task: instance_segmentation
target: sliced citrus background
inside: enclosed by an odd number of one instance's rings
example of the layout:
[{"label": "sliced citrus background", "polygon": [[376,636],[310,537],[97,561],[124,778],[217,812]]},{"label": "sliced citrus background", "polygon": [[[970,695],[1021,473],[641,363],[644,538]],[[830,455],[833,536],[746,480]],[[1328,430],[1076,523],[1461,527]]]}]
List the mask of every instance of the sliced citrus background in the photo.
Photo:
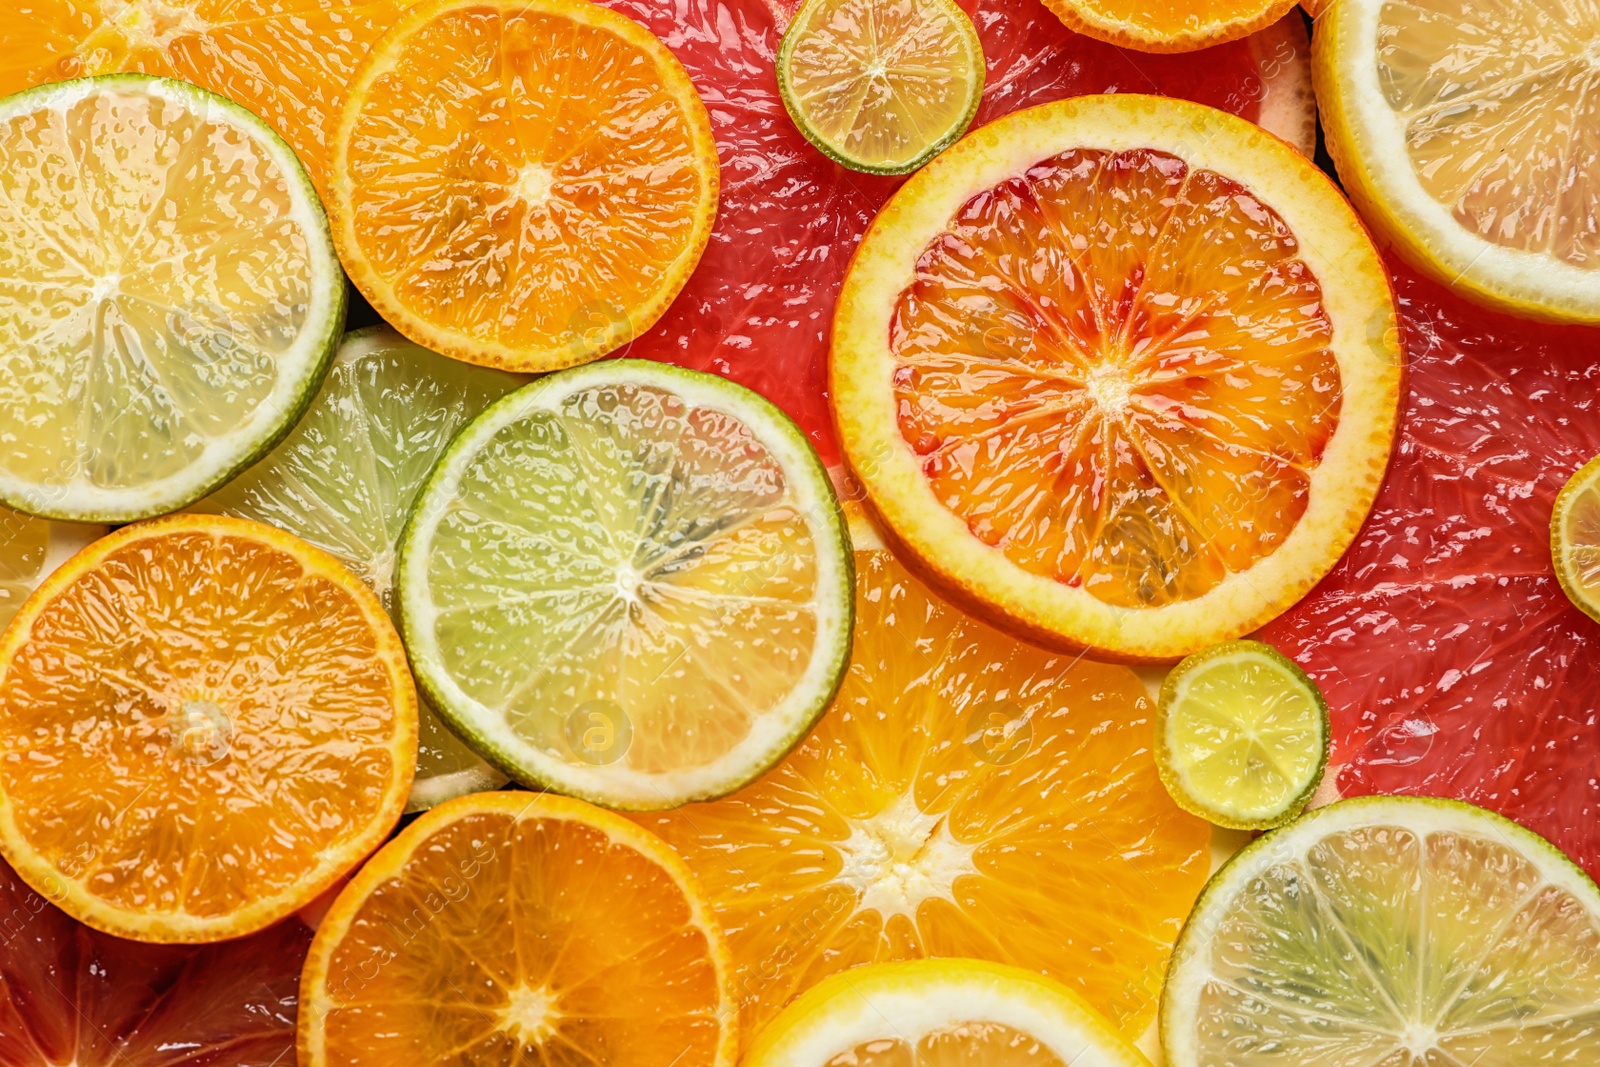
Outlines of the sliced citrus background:
[{"label": "sliced citrus background", "polygon": [[31,592],[59,565],[104,532],[103,528],[43,520],[0,507],[0,632],[10,622]]},{"label": "sliced citrus background", "polygon": [[1600,456],[1586,464],[1575,473],[1558,496],[1553,511],[1551,525],[1552,564],[1564,591],[1575,606],[1600,622]]},{"label": "sliced citrus background", "polygon": [[718,163],[707,112],[687,74],[665,45],[635,21],[586,0],[431,0],[416,7],[379,43],[354,81],[332,136],[329,211],[347,272],[375,308],[411,340],[459,359],[520,371],[546,371],[590,361],[624,344],[657,321],[693,271],[708,241],[717,206]]},{"label": "sliced citrus background", "polygon": [[1069,29],[1109,43],[1145,52],[1191,52],[1245,37],[1270,25],[1294,10],[1295,0],[1075,0],[1046,0],[1047,5]]},{"label": "sliced citrus background", "polygon": [[1439,0],[1338,0],[1319,19],[1313,70],[1329,149],[1345,186],[1375,230],[1417,267],[1453,289],[1518,315],[1560,322],[1600,323],[1600,64],[1600,8],[1589,0],[1531,0],[1525,3],[1444,3]]},{"label": "sliced citrus background", "polygon": [[321,190],[325,191],[326,125],[338,110],[352,75],[375,41],[407,5],[403,0],[33,0],[10,11],[0,28],[0,95],[48,82],[115,72],[135,72],[180,78],[229,97],[268,121],[293,147]]},{"label": "sliced citrus background", "polygon": [[919,568],[977,613],[1036,641],[1139,659],[1173,658],[1250,631],[1296,601],[1330,569],[1357,531],[1384,475],[1398,402],[1400,358],[1390,286],[1364,229],[1336,189],[1306,158],[1249,123],[1197,104],[1112,94],[1064,101],[998,120],[949,149],[898,191],[856,252],[837,308],[831,369],[832,401],[847,458],[873,505]]},{"label": "sliced citrus background", "polygon": [[251,933],[301,908],[385,838],[401,812],[416,763],[416,703],[399,638],[374,595],[333,558],[279,530],[223,516],[181,516],[124,528],[78,553],[41,586],[0,641],[0,850],[22,878],[76,919],[121,937],[164,942],[213,941]]},{"label": "sliced citrus background", "polygon": [[135,944],[80,925],[28,886],[0,861],[0,915],[5,915],[0,961],[0,1062],[10,1067],[53,1067],[62,1063],[88,1067],[175,1067],[179,1064],[230,1064],[264,1067],[292,1059],[298,978],[312,935],[302,923],[290,920],[249,937],[216,945],[189,948]]},{"label": "sliced citrus background", "polygon": [[373,857],[344,889],[319,927],[302,976],[299,1039],[300,1067],[390,1065],[400,1062],[435,1063],[604,1064],[608,1067],[732,1067],[737,1049],[737,1014],[731,1001],[728,949],[689,870],[663,842],[617,815],[561,796],[487,792],[451,800],[423,814]]},{"label": "sliced citrus background", "polygon": [[1138,1037],[1152,1018],[1169,947],[1209,869],[1209,826],[1175,806],[1161,786],[1152,756],[1154,708],[1132,670],[1048,653],[1019,643],[939,602],[882,547],[857,551],[857,611],[854,660],[833,708],[803,743],[768,775],[724,800],[638,818],[679,850],[697,875],[729,937],[744,1025],[752,1036],[792,998],[829,975],[858,964],[925,957],[977,957],[1040,971],[1065,983],[1113,1021],[1124,1035]]}]

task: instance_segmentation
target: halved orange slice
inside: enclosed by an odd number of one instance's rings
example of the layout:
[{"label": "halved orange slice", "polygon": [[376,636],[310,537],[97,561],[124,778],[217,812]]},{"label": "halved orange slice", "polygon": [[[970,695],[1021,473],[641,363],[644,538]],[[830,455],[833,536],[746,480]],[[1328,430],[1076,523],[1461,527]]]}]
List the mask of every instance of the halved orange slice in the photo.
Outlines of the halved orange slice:
[{"label": "halved orange slice", "polygon": [[955,145],[906,184],[878,218],[856,253],[837,308],[831,364],[832,400],[846,456],[910,562],[952,597],[986,618],[1050,647],[1086,647],[1127,659],[1167,660],[1251,631],[1294,603],[1334,565],[1363,522],[1385,472],[1396,418],[1402,364],[1393,294],[1372,242],[1336,188],[1301,154],[1251,123],[1200,105],[1164,98],[1117,95],[1075,98],[1005,117]]},{"label": "halved orange slice", "polygon": [[342,892],[320,925],[302,975],[298,1036],[300,1067],[418,1064],[602,1065],[612,1067],[732,1067],[738,1043],[727,946],[688,868],[660,839],[614,814],[562,796],[502,792],[469,795],[444,803],[421,816],[369,861]]},{"label": "halved orange slice", "polygon": [[249,521],[209,516],[181,516],[127,527],[84,548],[41,585],[0,638],[0,851],[27,883],[78,920],[119,937],[162,942],[218,941],[262,929],[308,902],[374,849],[395,825],[406,799],[416,759],[417,701],[398,637],[374,594],[332,557],[285,533]]},{"label": "halved orange slice", "polygon": [[1294,8],[1297,0],[1162,0],[1154,3],[1149,0],[1044,0],[1046,6],[1073,31],[1123,47],[1147,52],[1166,53],[1195,51],[1241,38],[1268,27]]},{"label": "halved orange slice", "polygon": [[413,9],[379,44],[356,78],[332,136],[330,212],[341,256],[353,281],[390,323],[417,343],[462,360],[539,373],[588,361],[625,344],[658,320],[687,280],[707,245],[717,205],[718,163],[708,114],[684,68],[661,42],[633,20],[585,0],[432,0]]}]

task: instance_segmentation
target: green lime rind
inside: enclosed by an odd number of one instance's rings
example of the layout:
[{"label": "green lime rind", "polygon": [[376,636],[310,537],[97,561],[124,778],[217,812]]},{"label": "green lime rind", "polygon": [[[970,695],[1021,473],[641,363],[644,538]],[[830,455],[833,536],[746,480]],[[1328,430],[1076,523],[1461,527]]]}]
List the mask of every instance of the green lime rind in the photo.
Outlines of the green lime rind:
[{"label": "green lime rind", "polygon": [[[1600,561],[1600,539],[1592,544],[1575,545],[1569,532],[1573,510],[1586,493],[1600,494],[1600,456],[1596,456],[1582,467],[1571,477],[1558,495],[1552,511],[1551,528],[1551,555],[1553,568],[1562,590],[1575,607],[1600,623],[1600,588],[1585,585],[1578,578],[1578,562],[1572,557],[1579,550],[1590,552]],[[1592,505],[1599,517],[1600,505]]]},{"label": "green lime rind", "polygon": [[0,121],[44,106],[63,107],[103,90],[175,101],[192,110],[221,115],[263,147],[290,186],[297,222],[309,247],[311,305],[305,323],[292,348],[277,359],[280,374],[272,393],[257,406],[257,414],[270,408],[277,412],[216,460],[162,479],[165,489],[142,486],[114,489],[79,486],[64,489],[25,482],[0,471],[0,502],[28,514],[59,521],[118,525],[175,512],[195,503],[258,461],[287,436],[313,402],[343,334],[349,292],[333,243],[330,226],[315,187],[296,153],[270,125],[241,105],[221,95],[177,79],[139,74],[115,73],[40,85],[0,99]]},{"label": "green lime rind", "polygon": [[[1331,730],[1328,707],[1319,687],[1297,664],[1267,644],[1250,640],[1227,641],[1189,656],[1168,674],[1160,691],[1156,720],[1156,759],[1161,779],[1175,802],[1184,809],[1221,827],[1243,830],[1263,830],[1282,825],[1303,811],[1321,782],[1328,764]],[[1183,752],[1175,735],[1186,717],[1197,713],[1188,700],[1190,688],[1198,678],[1246,662],[1269,669],[1280,683],[1279,692],[1289,699],[1297,699],[1309,714],[1297,728],[1317,750],[1299,753],[1303,769],[1297,778],[1289,773],[1252,737],[1245,736],[1253,724],[1246,721],[1251,712],[1260,710],[1248,699],[1241,699],[1235,710],[1240,745],[1253,744],[1285,783],[1280,795],[1245,812],[1234,795],[1227,795],[1228,782],[1206,783],[1195,772],[1194,753]]]},{"label": "green lime rind", "polygon": [[[1418,952],[1433,960],[1454,958],[1434,951],[1428,930],[1396,931],[1394,944],[1344,932],[1351,945],[1307,945],[1305,957],[1281,959],[1295,944],[1281,927],[1267,932],[1274,956],[1241,949],[1250,935],[1250,920],[1272,915],[1327,920],[1333,913],[1325,893],[1305,884],[1305,865],[1314,848],[1340,832],[1393,828],[1416,835],[1455,834],[1515,852],[1537,872],[1540,882],[1520,885],[1514,896],[1524,911],[1548,889],[1562,893],[1587,909],[1590,928],[1600,924],[1600,889],[1589,875],[1549,840],[1505,817],[1464,801],[1426,796],[1367,796],[1336,801],[1261,836],[1231,857],[1207,882],[1177,939],[1164,982],[1159,1013],[1160,1042],[1167,1067],[1202,1067],[1199,1031],[1212,1026],[1208,1041],[1245,1047],[1253,1035],[1214,1032],[1252,1018],[1243,1012],[1223,1018],[1203,1010],[1201,994],[1212,979],[1210,948],[1224,944],[1230,967],[1244,960],[1256,967],[1282,961],[1284,979],[1302,989],[1314,978],[1309,963],[1356,975],[1355,984],[1343,990],[1366,1006],[1382,1004],[1372,969],[1387,955],[1400,958],[1403,969],[1415,966]],[[1278,1027],[1272,1059],[1286,1063],[1308,1061],[1323,1051],[1318,1034],[1335,1033],[1345,1020],[1330,1008],[1329,990],[1312,988],[1316,1000],[1274,1006],[1287,1016],[1304,1007],[1306,1050],[1297,1057],[1292,1032]],[[1502,1021],[1518,1018],[1510,1008],[1511,976],[1491,970],[1487,956],[1470,965],[1456,993],[1458,999],[1475,973],[1493,988],[1485,999]],[[1478,902],[1487,911],[1480,928],[1492,936],[1485,953],[1504,946],[1517,912],[1508,915],[1500,904]],[[1267,876],[1299,866],[1304,899],[1271,893]],[[1383,913],[1383,901],[1339,901],[1341,915],[1373,922]],[[1323,845],[1316,856],[1321,870],[1342,854]],[[1486,881],[1505,878],[1501,868],[1476,864]],[[1352,885],[1373,874],[1356,863],[1339,869],[1356,872]],[[1528,975],[1529,986],[1547,991],[1548,974]],[[1418,1037],[1410,1032],[1393,1035],[1399,1052]],[[1405,909],[1420,891],[1412,887],[1398,903]],[[1432,1023],[1436,1029],[1452,1004],[1445,1004]],[[1456,1022],[1465,1030],[1474,1030],[1471,1017]],[[1600,1003],[1600,988],[1582,999]],[[1370,1021],[1358,1020],[1351,1025],[1371,1031]],[[1583,930],[1564,916],[1559,926]],[[1530,929],[1528,941],[1537,940],[1540,932]]]},{"label": "green lime rind", "polygon": [[[790,23],[781,41],[776,66],[781,99],[796,127],[808,141],[831,160],[851,170],[878,175],[900,175],[916,171],[962,137],[971,126],[981,102],[986,73],[981,41],[966,12],[949,0],[919,0],[940,7],[961,29],[973,60],[968,69],[971,85],[969,99],[960,119],[929,141],[911,158],[891,162],[877,163],[862,159],[831,141],[819,131],[801,103],[793,82],[792,61],[796,44],[811,30],[811,20],[822,8],[837,0],[806,0]],[[876,0],[861,0],[864,7]]]},{"label": "green lime rind", "polygon": [[[782,410],[752,391],[719,377],[651,361],[618,358],[551,374],[498,401],[462,430],[433,471],[414,506],[401,541],[397,588],[402,632],[419,687],[456,734],[466,740],[477,753],[523,786],[549,789],[617,810],[658,810],[728,795],[765,773],[803,739],[832,702],[848,668],[854,619],[854,570],[847,525],[826,470],[806,436]],[[562,400],[589,389],[630,384],[657,389],[734,416],[757,438],[783,471],[798,510],[805,514],[816,553],[818,633],[814,654],[774,737],[732,765],[714,772],[660,781],[619,769],[620,763],[582,767],[542,750],[511,729],[503,714],[473,699],[449,672],[432,629],[436,616],[429,575],[434,536],[442,519],[459,501],[457,493],[469,462],[503,430],[531,415],[556,412]],[[586,487],[625,493],[625,485],[610,480]],[[515,507],[517,489],[508,485],[506,497],[490,505]],[[476,553],[474,566],[489,554]]]}]

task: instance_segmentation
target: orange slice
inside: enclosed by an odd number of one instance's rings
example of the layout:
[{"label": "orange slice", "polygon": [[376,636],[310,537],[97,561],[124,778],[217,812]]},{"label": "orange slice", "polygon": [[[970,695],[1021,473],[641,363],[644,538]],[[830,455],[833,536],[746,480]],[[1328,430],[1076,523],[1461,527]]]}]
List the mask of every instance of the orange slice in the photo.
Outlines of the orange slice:
[{"label": "orange slice", "polygon": [[1154,708],[1140,679],[1129,669],[1053,654],[1019,643],[933,598],[890,554],[858,537],[855,656],[835,704],[808,739],[767,775],[729,798],[638,818],[679,850],[704,887],[729,938],[746,1034],[752,1036],[794,997],[830,975],[859,964],[923,957],[970,957],[1017,965],[1059,979],[1112,1019],[1124,1035],[1138,1037],[1153,1018],[1167,956],[1209,870],[1209,827],[1175,806],[1162,787],[1152,755]]},{"label": "orange slice", "polygon": [[732,1067],[738,1039],[726,943],[684,862],[659,839],[614,814],[565,797],[502,792],[469,795],[437,806],[409,826],[361,869],[320,924],[302,975],[299,1018],[300,1067],[390,1065],[398,1063],[554,1065],[602,1064],[611,1067]]},{"label": "orange slice", "polygon": [[78,553],[41,585],[0,638],[0,851],[25,881],[77,920],[120,937],[161,942],[219,941],[263,928],[307,903],[376,847],[396,823],[406,799],[416,759],[417,702],[398,637],[374,594],[333,558],[285,533],[240,519],[181,516],[123,528]]},{"label": "orange slice", "polygon": [[546,371],[590,361],[626,343],[661,317],[693,271],[709,239],[717,205],[718,163],[708,115],[684,69],[662,43],[634,21],[586,0],[432,0],[413,9],[379,45],[356,79],[333,136],[330,210],[336,239],[351,279],[389,322],[417,343],[463,360],[519,371]]},{"label": "orange slice", "polygon": [[406,6],[405,0],[31,0],[8,11],[0,32],[0,96],[56,80],[117,72],[138,72],[179,78],[232,98],[268,122],[294,148],[322,194],[326,196],[326,125],[342,104],[350,79],[377,39]]},{"label": "orange slice", "polygon": [[1073,31],[1119,46],[1147,52],[1168,53],[1194,51],[1242,38],[1270,26],[1296,7],[1296,0],[1081,0],[1044,0],[1046,6]]},{"label": "orange slice", "polygon": [[1168,660],[1253,630],[1301,598],[1337,561],[1363,522],[1387,467],[1402,371],[1393,296],[1375,248],[1339,191],[1301,154],[1250,123],[1194,103],[1121,94],[1075,98],[1002,118],[947,151],[903,187],[869,230],[850,268],[836,312],[831,360],[832,400],[846,456],[907,557],[949,595],[989,620],[1051,647],[1086,647],[1125,659]]}]

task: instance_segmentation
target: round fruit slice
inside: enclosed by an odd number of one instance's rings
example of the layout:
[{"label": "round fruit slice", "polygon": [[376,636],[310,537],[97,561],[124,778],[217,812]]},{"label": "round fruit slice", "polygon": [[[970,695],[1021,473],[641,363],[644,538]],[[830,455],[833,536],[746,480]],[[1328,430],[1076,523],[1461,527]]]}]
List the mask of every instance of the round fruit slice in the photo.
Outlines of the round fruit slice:
[{"label": "round fruit slice", "polygon": [[883,175],[914,171],[961,136],[976,114],[984,84],[984,55],[971,19],[951,0],[911,0],[906,4],[881,0],[808,0],[785,33],[777,60],[778,81],[784,103],[799,130],[828,157],[849,168]]},{"label": "round fruit slice", "polygon": [[286,921],[246,938],[198,948],[133,944],[80,925],[28,887],[0,861],[0,915],[4,915],[4,936],[0,938],[0,972],[5,975],[0,1005],[0,1062],[10,1067],[52,1067],[63,1063],[87,1067],[170,1067],[186,1061],[260,1066],[293,1061],[297,981],[312,935],[300,922]]},{"label": "round fruit slice", "polygon": [[730,940],[746,1032],[752,1036],[795,996],[832,974],[860,964],[918,957],[973,957],[1019,965],[1067,983],[1131,1039],[1145,1032],[1170,947],[1209,869],[1210,828],[1174,805],[1161,786],[1151,754],[1153,709],[1135,672],[1025,646],[934,599],[885,549],[862,549],[856,553],[857,620],[853,660],[835,705],[806,740],[767,775],[725,800],[639,818],[679,850],[701,881]]},{"label": "round fruit slice", "polygon": [[707,245],[717,206],[718,160],[707,113],[686,72],[664,45],[635,21],[585,0],[431,0],[412,9],[378,46],[355,80],[332,137],[330,210],[340,252],[351,278],[385,319],[415,341],[456,358],[521,371],[546,371],[586,362],[622,346],[656,322],[683,286]]},{"label": "round fruit slice", "polygon": [[123,71],[176,77],[229,97],[268,121],[293,147],[322,192],[325,188],[325,128],[344,98],[346,86],[375,41],[406,6],[404,0],[106,0],[31,0],[10,10],[0,40],[0,93],[11,93],[46,82]]},{"label": "round fruit slice", "polygon": [[1572,603],[1596,621],[1600,621],[1600,457],[1596,457],[1573,475],[1557,498],[1551,522],[1551,553],[1555,572],[1562,588]]},{"label": "round fruit slice", "polygon": [[1127,659],[1168,660],[1250,631],[1298,600],[1332,567],[1360,527],[1384,474],[1393,437],[1401,371],[1393,296],[1375,249],[1335,187],[1298,152],[1244,120],[1182,101],[1122,94],[1066,100],[998,120],[949,149],[898,191],[856,252],[837,310],[831,363],[832,399],[846,456],[907,557],[953,599],[988,619],[1049,647],[1086,647]]},{"label": "round fruit slice", "polygon": [[1046,6],[1072,30],[1121,47],[1156,53],[1191,52],[1242,38],[1269,26],[1294,9],[1297,0],[1168,0],[1162,3],[1150,3],[1145,0],[1045,0]]},{"label": "round fruit slice", "polygon": [[542,379],[494,405],[462,432],[430,477],[404,536],[399,591],[408,650],[423,689],[459,734],[511,776],[615,807],[650,810],[725,794],[761,774],[807,732],[832,699],[849,657],[852,602],[847,535],[826,472],[794,424],[757,395],[713,376],[642,361],[616,360]]},{"label": "round fruit slice", "polygon": [[863,967],[828,978],[794,1002],[760,1034],[743,1064],[747,1067],[990,1067],[1149,1067],[1149,1062],[1076,994],[1058,982],[1022,969],[973,960],[952,959],[897,962]]},{"label": "round fruit slice", "polygon": [[1464,803],[1427,798],[1378,797],[1341,801],[1247,845],[1207,886],[1176,948],[1163,995],[1161,1033],[1167,1067],[1301,1063],[1340,1067],[1499,1064],[1521,1067],[1594,1062],[1600,1048],[1600,893],[1586,875],[1544,839],[1506,819]]},{"label": "round fruit slice", "polygon": [[[384,326],[348,333],[315,402],[290,436],[268,457],[199,505],[198,510],[234,515],[275,525],[332,554],[372,587],[392,616],[397,614],[393,586],[399,537],[424,480],[457,432],[489,404],[524,383],[525,379],[445,358],[413,344]],[[417,811],[466,792],[498,787],[506,778],[477,757],[423,704],[420,709],[418,769],[406,810]]]},{"label": "round fruit slice", "polygon": [[54,522],[38,519],[0,507],[0,632],[10,622],[31,592],[59,565],[104,532],[103,528]]},{"label": "round fruit slice", "polygon": [[1525,4],[1477,4],[1430,0],[1338,0],[1319,19],[1312,66],[1329,149],[1343,183],[1369,223],[1421,270],[1476,299],[1524,317],[1600,324],[1600,76],[1594,43],[1600,36],[1600,10],[1587,0],[1542,0]]},{"label": "round fruit slice", "polygon": [[55,572],[31,598],[0,640],[0,851],[23,879],[81,922],[124,938],[187,943],[237,937],[269,925],[310,901],[381,843],[400,816],[416,762],[416,704],[400,641],[374,594],[334,559],[283,532],[234,518],[186,515],[125,528],[91,545]]},{"label": "round fruit slice", "polygon": [[0,500],[27,513],[73,521],[122,522],[172,511],[193,502],[266,452],[292,427],[316,391],[342,327],[347,292],[317,195],[291,149],[253,114],[211,93],[172,80],[120,75],[48,85],[0,100],[0,388]]},{"label": "round fruit slice", "polygon": [[1218,825],[1236,829],[1265,829],[1282,824],[1305,809],[1326,770],[1330,736],[1328,709],[1315,683],[1294,663],[1266,643],[1235,640],[1188,657],[1163,681],[1156,724],[1158,766],[1168,791],[1180,806]]},{"label": "round fruit slice", "polygon": [[662,841],[618,816],[560,796],[494,793],[457,798],[421,816],[368,862],[339,896],[318,929],[302,976],[298,1061],[305,1067],[388,1065],[400,1062],[498,1064],[604,1064],[608,1067],[732,1067],[739,1043],[726,945],[687,867]]}]

